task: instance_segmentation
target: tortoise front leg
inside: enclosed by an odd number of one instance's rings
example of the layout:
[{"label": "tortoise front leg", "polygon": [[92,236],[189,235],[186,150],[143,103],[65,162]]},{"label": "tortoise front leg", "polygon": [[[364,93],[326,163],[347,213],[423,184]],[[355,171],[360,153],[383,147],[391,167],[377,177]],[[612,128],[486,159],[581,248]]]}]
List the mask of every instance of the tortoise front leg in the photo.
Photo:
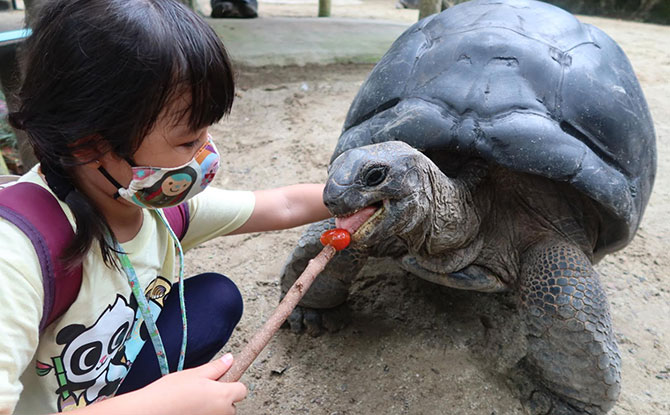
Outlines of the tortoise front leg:
[{"label": "tortoise front leg", "polygon": [[[541,413],[576,413],[603,414],[612,408],[618,398],[621,386],[620,357],[612,332],[608,303],[597,274],[587,256],[578,248],[568,243],[555,240],[546,240],[533,246],[522,255],[520,282],[520,311],[527,325],[528,351],[526,361],[530,370],[539,376],[542,384],[557,396],[551,397],[550,412],[544,408]],[[536,391],[530,401],[531,407],[544,396],[541,391]]]},{"label": "tortoise front leg", "polygon": [[[351,282],[367,260],[367,253],[349,248],[338,252],[316,279],[302,299],[300,304],[288,318],[289,325],[293,331],[299,332],[306,328],[308,333],[315,335],[319,334],[322,328],[336,328],[342,325],[342,317],[337,313],[330,313],[324,310],[334,308],[344,303],[347,299]],[[281,272],[281,286],[282,298],[306,267],[309,261],[319,253],[323,247],[320,241],[321,234],[326,230],[335,228],[335,219],[331,219],[311,224],[300,238],[297,245],[289,256]]]}]

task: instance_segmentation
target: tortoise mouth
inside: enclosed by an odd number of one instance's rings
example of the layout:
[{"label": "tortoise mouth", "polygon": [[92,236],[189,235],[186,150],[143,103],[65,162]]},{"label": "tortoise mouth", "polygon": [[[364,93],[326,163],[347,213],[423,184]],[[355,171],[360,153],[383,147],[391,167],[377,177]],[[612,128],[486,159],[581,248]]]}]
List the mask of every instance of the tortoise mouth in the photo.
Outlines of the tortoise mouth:
[{"label": "tortoise mouth", "polygon": [[380,207],[376,209],[372,216],[365,221],[355,232],[352,236],[352,240],[355,242],[359,241],[368,237],[372,234],[375,229],[382,221],[385,217],[386,209],[382,204]]},{"label": "tortoise mouth", "polygon": [[372,233],[376,226],[383,220],[385,211],[383,203],[379,202],[348,214],[336,217],[336,227],[339,228],[346,229],[352,236],[353,241],[357,241],[363,239]]}]

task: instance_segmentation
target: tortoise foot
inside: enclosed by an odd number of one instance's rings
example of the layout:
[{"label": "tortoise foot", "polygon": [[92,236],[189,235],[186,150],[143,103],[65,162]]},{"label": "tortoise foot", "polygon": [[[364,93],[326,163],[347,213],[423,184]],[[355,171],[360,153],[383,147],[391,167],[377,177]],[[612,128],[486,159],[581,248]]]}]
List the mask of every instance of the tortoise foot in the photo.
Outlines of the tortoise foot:
[{"label": "tortoise foot", "polygon": [[522,402],[527,410],[531,415],[577,415],[584,414],[593,415],[606,413],[599,408],[590,406],[588,407],[580,407],[568,402],[546,390],[534,390],[528,398],[523,400]]},{"label": "tortoise foot", "polygon": [[289,329],[294,333],[298,334],[304,332],[313,337],[317,337],[325,332],[336,332],[347,326],[351,320],[350,310],[345,303],[337,307],[329,309],[316,309],[299,306],[296,307],[288,318],[284,327]]}]

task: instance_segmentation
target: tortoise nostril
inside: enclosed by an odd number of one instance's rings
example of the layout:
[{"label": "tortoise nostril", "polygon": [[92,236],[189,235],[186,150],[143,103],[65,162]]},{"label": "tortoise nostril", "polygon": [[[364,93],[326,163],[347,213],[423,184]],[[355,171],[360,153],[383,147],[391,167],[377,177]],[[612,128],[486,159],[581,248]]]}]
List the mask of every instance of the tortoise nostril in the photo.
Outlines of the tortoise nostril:
[{"label": "tortoise nostril", "polygon": [[367,170],[364,176],[364,181],[365,185],[371,187],[376,186],[382,183],[385,179],[387,174],[388,168],[387,166],[373,166]]}]

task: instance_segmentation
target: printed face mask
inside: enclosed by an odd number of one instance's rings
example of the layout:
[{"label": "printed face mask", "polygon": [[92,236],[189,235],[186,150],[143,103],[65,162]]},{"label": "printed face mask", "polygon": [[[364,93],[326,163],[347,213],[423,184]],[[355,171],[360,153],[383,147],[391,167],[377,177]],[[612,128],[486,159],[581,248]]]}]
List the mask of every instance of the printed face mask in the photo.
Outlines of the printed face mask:
[{"label": "printed face mask", "polygon": [[171,168],[153,167],[142,167],[136,166],[132,167],[133,177],[127,188],[122,187],[102,166],[98,167],[101,172],[118,190],[114,197],[120,197],[138,206],[151,209],[164,208],[177,205],[201,192],[212,182],[218,168],[220,158],[210,135],[208,140],[197,152],[191,161],[183,165]]}]

